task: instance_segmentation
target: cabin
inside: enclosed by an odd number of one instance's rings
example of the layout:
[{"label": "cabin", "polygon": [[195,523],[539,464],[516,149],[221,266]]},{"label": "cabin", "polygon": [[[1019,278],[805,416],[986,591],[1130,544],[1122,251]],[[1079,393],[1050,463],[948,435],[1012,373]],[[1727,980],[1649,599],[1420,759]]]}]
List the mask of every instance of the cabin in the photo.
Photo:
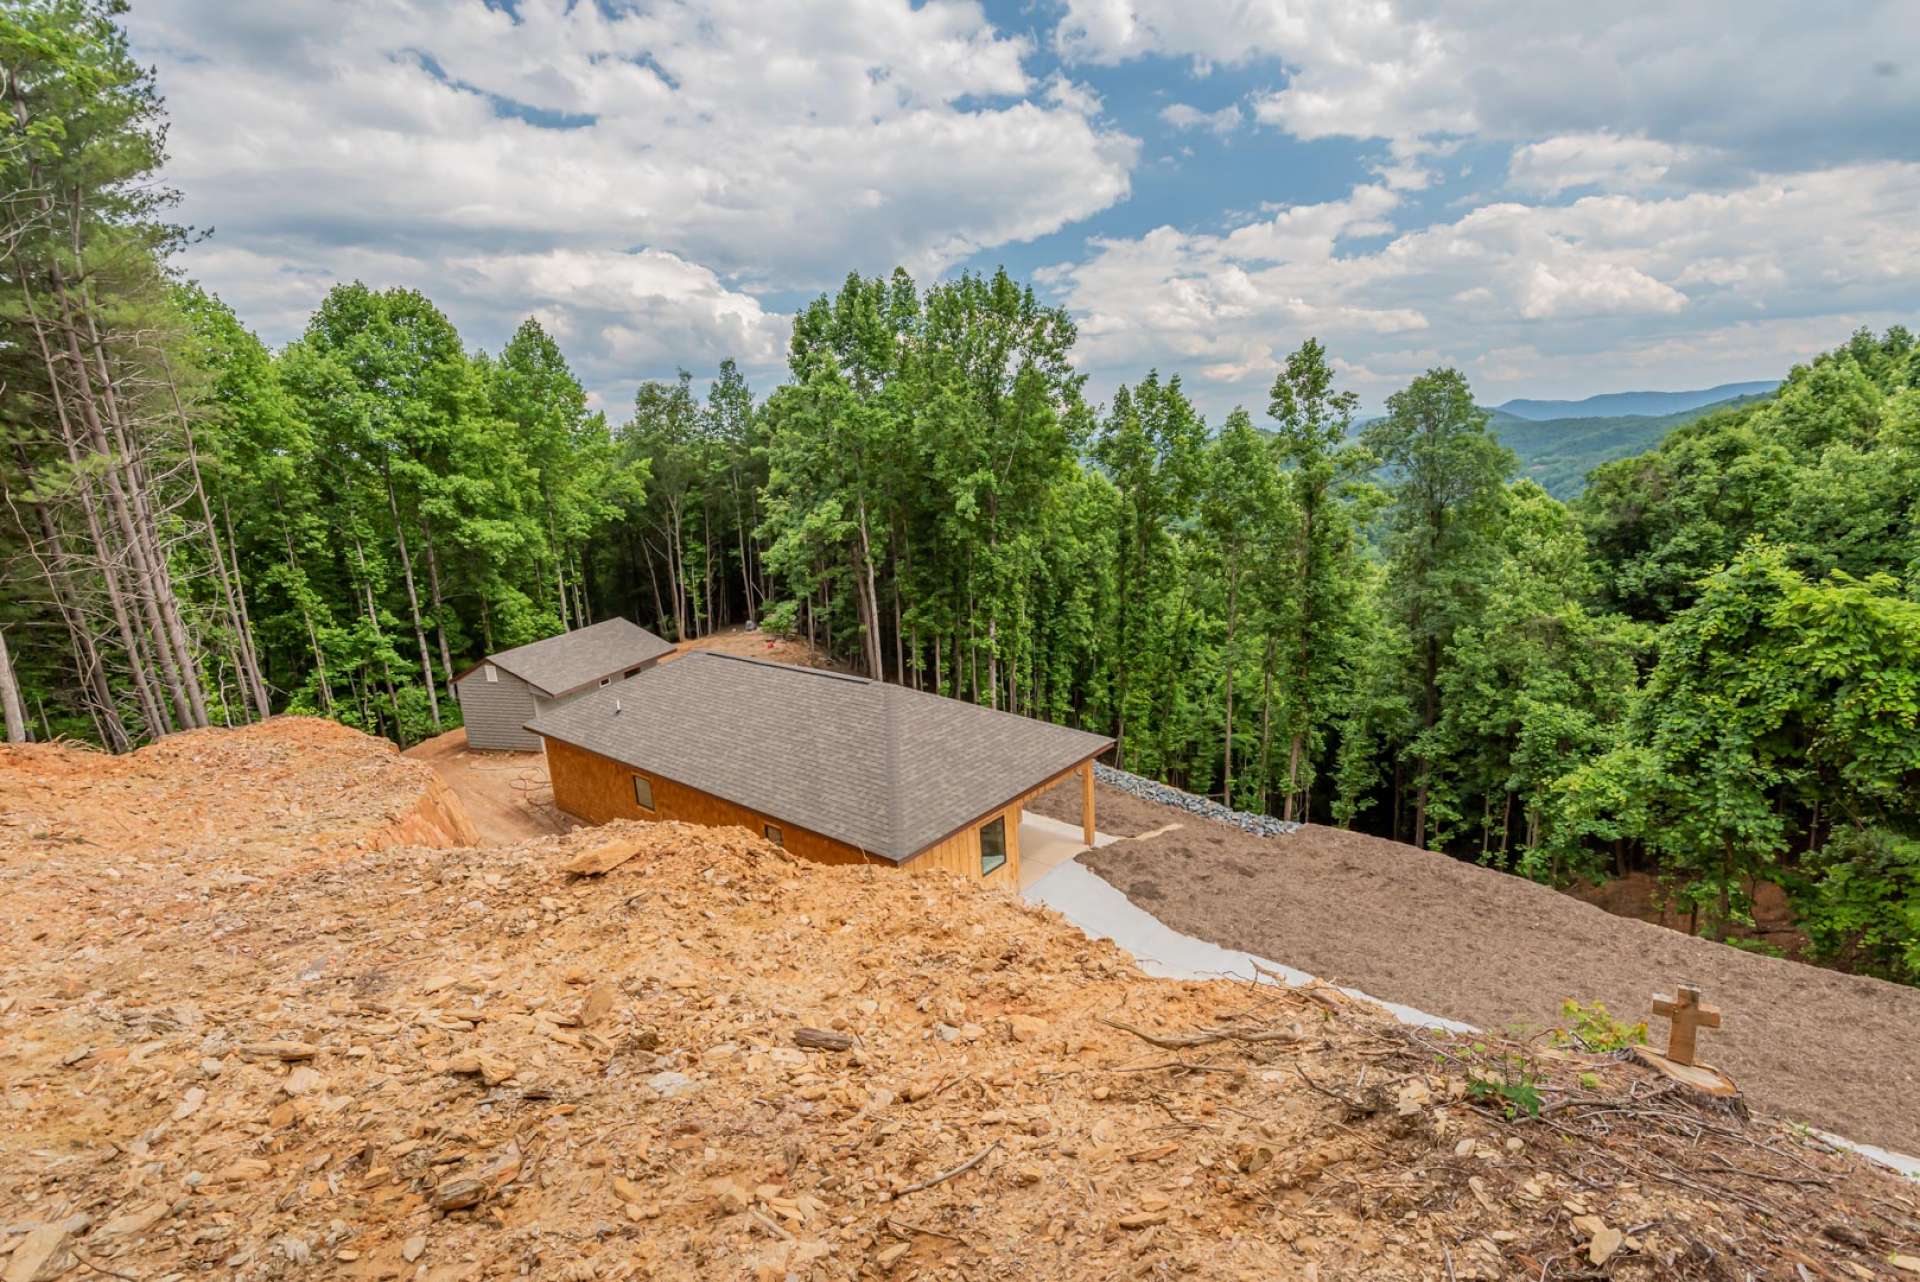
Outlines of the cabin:
[{"label": "cabin", "polygon": [[533,718],[527,729],[543,740],[555,802],[562,811],[592,824],[622,818],[743,826],[799,856],[829,864],[871,863],[956,873],[972,881],[1018,888],[1022,813],[1027,800],[1077,773],[1081,776],[1084,837],[1092,845],[1094,820],[1092,761],[1114,745],[1109,738],[867,678],[697,650]]},{"label": "cabin", "polygon": [[542,740],[526,728],[530,720],[597,690],[617,684],[647,670],[675,648],[670,643],[624,618],[615,618],[491,655],[456,678],[455,685],[471,749],[537,752]]}]

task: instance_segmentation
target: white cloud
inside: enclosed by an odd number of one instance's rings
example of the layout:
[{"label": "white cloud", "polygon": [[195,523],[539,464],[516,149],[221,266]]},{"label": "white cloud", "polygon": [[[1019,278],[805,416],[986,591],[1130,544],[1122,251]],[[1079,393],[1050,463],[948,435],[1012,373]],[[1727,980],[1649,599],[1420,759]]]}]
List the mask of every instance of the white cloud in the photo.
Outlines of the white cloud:
[{"label": "white cloud", "polygon": [[1552,196],[1572,188],[1591,186],[1611,190],[1640,190],[1660,184],[1677,167],[1698,152],[1647,138],[1626,138],[1603,131],[1595,133],[1562,135],[1516,147],[1509,160],[1508,181],[1514,187],[1525,192]]},{"label": "white cloud", "polygon": [[1862,0],[1841,16],[1791,0],[1614,0],[1545,0],[1518,6],[1507,0],[1259,0],[1068,0],[1052,42],[1068,60],[1105,66],[1151,55],[1227,64],[1269,64],[1284,82],[1255,101],[1256,119],[1303,138],[1402,139],[1447,134],[1528,143],[1556,136],[1601,134],[1715,148],[1743,167],[1779,172],[1870,158],[1920,159],[1913,121],[1920,116],[1920,29],[1910,0]]},{"label": "white cloud", "polygon": [[1176,129],[1183,131],[1202,130],[1223,138],[1237,131],[1243,122],[1243,113],[1236,103],[1209,113],[1185,103],[1172,103],[1159,112],[1160,118]]},{"label": "white cloud", "polygon": [[1481,392],[1587,392],[1654,381],[1681,386],[1763,375],[1843,338],[1854,325],[1898,319],[1920,295],[1920,228],[1909,215],[1920,195],[1920,164],[1884,163],[1757,180],[1731,191],[1659,196],[1610,193],[1559,205],[1501,202],[1368,246],[1400,209],[1400,195],[1381,183],[1356,187],[1344,199],[1288,208],[1220,236],[1159,228],[1136,238],[1099,240],[1087,261],[1050,268],[1043,281],[1082,317],[1082,361],[1101,390],[1153,363],[1196,371],[1202,400],[1215,415],[1237,401],[1256,405],[1286,352],[1315,335],[1364,376],[1354,385],[1371,398],[1432,364],[1453,363],[1492,383]]},{"label": "white cloud", "polygon": [[[739,0],[635,10],[561,0],[522,0],[515,15],[477,0],[275,0],[184,0],[136,7],[128,20],[138,56],[155,62],[172,123],[169,179],[186,193],[185,215],[218,231],[185,265],[221,293],[263,305],[243,314],[274,340],[289,337],[290,301],[363,269],[451,298],[470,340],[498,342],[531,307],[542,306],[579,336],[568,352],[603,383],[660,373],[728,334],[778,359],[752,294],[827,288],[848,270],[937,272],[981,249],[1049,234],[1126,199],[1139,144],[1100,120],[1098,97],[1060,76],[1041,84],[1028,74],[1029,41],[1000,35],[971,0],[854,0],[768,5]],[[586,323],[612,291],[653,310],[623,323],[636,334],[653,322],[690,325],[693,343],[616,341],[611,328]]]}]

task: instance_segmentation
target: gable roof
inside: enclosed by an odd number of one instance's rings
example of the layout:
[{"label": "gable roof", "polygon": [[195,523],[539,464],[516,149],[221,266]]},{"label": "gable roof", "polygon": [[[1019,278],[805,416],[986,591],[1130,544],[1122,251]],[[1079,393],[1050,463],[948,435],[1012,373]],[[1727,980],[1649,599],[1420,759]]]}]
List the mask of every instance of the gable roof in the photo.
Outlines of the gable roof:
[{"label": "gable roof", "polygon": [[697,651],[533,719],[528,729],[900,863],[1035,787],[1111,747],[1112,739],[882,682],[744,657]]},{"label": "gable roof", "polygon": [[618,617],[497,653],[486,660],[551,696],[561,696],[635,665],[661,657],[675,649],[672,644],[624,618]]}]

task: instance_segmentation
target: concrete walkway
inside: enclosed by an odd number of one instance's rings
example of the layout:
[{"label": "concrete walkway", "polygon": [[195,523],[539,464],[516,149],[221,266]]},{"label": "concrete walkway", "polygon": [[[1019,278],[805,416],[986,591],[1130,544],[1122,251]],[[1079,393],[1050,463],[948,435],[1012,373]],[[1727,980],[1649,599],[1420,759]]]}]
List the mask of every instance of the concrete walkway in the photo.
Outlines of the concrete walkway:
[{"label": "concrete walkway", "polygon": [[[1019,830],[1020,872],[1020,889],[1022,894],[1054,870],[1087,850],[1082,829],[1079,825],[1028,812],[1023,814]],[[1122,838],[1095,831],[1094,847],[1106,846]]]},{"label": "concrete walkway", "polygon": [[[1030,815],[1021,824],[1023,898],[1056,911],[1092,938],[1110,939],[1135,958],[1143,972],[1154,977],[1202,980],[1228,978],[1257,982],[1262,976],[1253,967],[1282,976],[1291,987],[1317,982],[1316,977],[1276,961],[1224,948],[1174,930],[1129,900],[1120,890],[1078,862],[1075,856],[1085,850],[1078,827]],[[1046,870],[1030,879],[1026,877],[1028,826],[1043,822],[1068,831],[1074,849],[1062,858],[1049,843]],[[1355,988],[1338,988],[1344,994],[1379,1005],[1408,1025],[1462,1033],[1478,1033],[1477,1027],[1378,998]],[[1920,1159],[1816,1130],[1820,1137],[1909,1177],[1920,1180]],[[1036,833],[1051,842],[1068,842],[1060,833]],[[1096,847],[1119,839],[1096,833]]]}]

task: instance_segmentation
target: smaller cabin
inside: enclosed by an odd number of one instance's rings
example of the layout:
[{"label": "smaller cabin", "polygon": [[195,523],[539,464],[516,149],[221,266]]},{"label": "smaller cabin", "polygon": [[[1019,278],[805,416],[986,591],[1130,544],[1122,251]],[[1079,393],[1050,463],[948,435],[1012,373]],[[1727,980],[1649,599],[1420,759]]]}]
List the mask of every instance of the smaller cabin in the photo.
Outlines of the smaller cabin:
[{"label": "smaller cabin", "polygon": [[985,884],[1018,888],[1022,820],[1028,800],[1075,775],[1081,777],[1084,842],[1093,844],[1092,760],[1114,746],[1109,738],[867,678],[696,650],[622,684],[539,716],[529,728],[543,739],[556,806],[589,824],[623,818],[744,827],[802,857],[825,863],[873,863],[952,873]]},{"label": "smaller cabin", "polygon": [[455,678],[455,685],[471,749],[536,752],[543,745],[540,737],[525,728],[529,721],[599,689],[615,685],[650,668],[675,648],[670,643],[624,618],[615,618],[494,654]]}]

